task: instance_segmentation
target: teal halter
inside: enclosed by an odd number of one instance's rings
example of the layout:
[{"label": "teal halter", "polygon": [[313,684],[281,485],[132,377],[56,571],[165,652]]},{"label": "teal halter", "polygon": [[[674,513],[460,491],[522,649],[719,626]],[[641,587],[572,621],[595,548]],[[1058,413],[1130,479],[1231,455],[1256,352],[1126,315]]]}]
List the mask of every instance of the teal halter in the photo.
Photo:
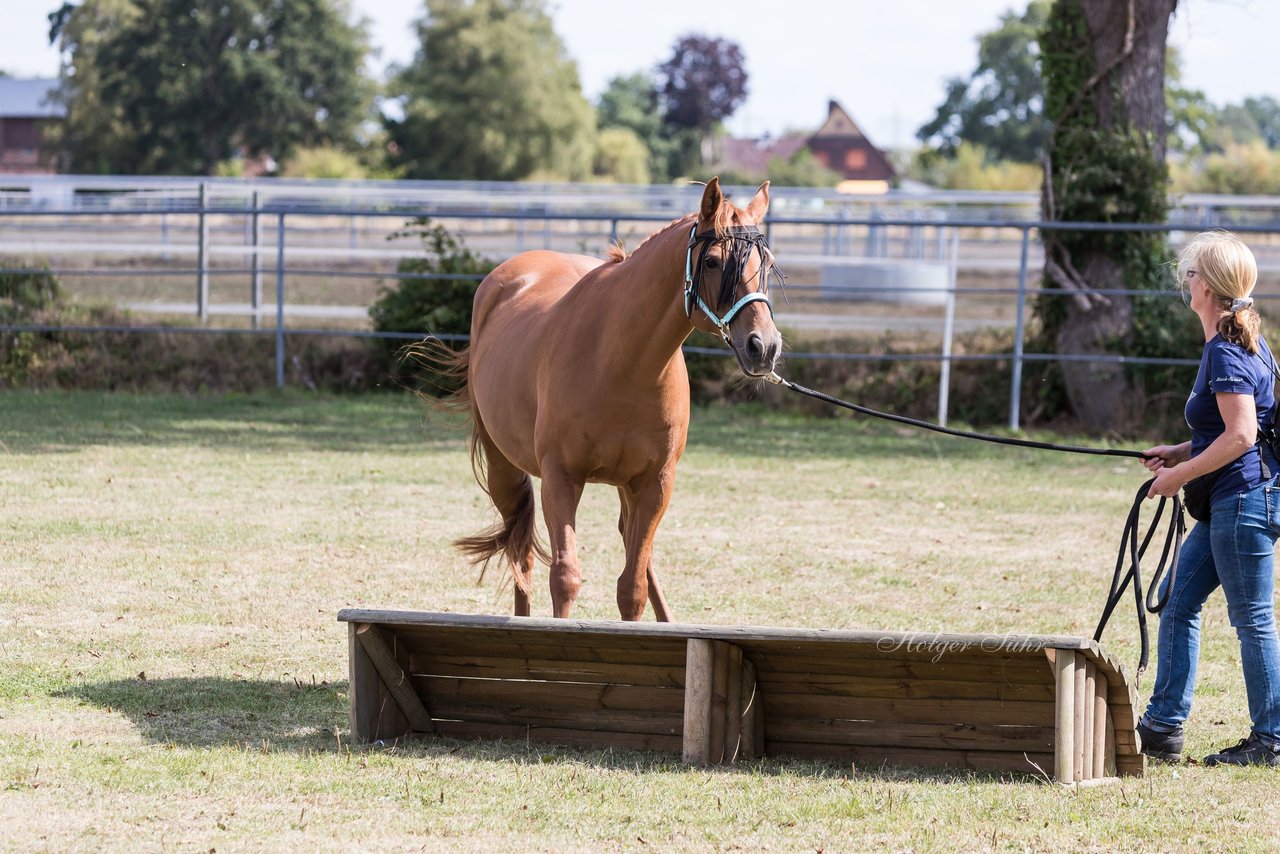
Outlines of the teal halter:
[{"label": "teal halter", "polygon": [[[722,275],[731,286],[736,285],[737,275],[753,247],[760,251],[761,265],[758,274],[763,288],[745,295],[734,303],[723,316],[718,315],[703,299],[696,286],[694,271],[693,252],[696,245],[702,242],[707,244],[699,255],[698,266],[699,278],[702,270],[702,261],[707,249],[718,240],[713,230],[698,235],[696,222],[691,230],[687,246],[685,272],[684,304],[686,315],[691,319],[695,304],[716,327],[723,339],[728,342],[728,326],[743,308],[753,302],[764,302],[772,317],[773,311],[772,303],[763,290],[767,285],[770,266],[767,262],[765,239],[756,227],[736,226],[729,229],[729,240],[747,243],[745,249],[735,248],[728,258]],[[732,291],[725,295],[722,288],[721,302],[732,296]]]}]

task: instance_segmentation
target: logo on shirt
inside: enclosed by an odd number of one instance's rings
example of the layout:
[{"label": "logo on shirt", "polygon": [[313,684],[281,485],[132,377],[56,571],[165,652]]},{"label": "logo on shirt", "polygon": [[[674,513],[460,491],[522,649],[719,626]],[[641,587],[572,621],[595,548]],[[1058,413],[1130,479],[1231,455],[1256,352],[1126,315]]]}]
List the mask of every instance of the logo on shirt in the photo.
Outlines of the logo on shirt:
[{"label": "logo on shirt", "polygon": [[1246,381],[1240,377],[1220,377],[1213,380],[1214,383],[1225,383],[1223,382],[1242,383]]}]

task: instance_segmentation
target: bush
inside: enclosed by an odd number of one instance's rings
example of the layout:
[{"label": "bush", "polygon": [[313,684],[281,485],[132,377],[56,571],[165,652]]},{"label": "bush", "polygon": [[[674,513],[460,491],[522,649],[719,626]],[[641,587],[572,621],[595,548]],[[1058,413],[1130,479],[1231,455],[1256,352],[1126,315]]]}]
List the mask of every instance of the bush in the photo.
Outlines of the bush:
[{"label": "bush", "polygon": [[41,263],[38,267],[32,262],[10,257],[0,257],[0,269],[16,272],[0,272],[0,322],[11,322],[28,319],[35,313],[49,308],[61,300],[62,293],[59,281],[49,270],[47,263]]},{"label": "bush", "polygon": [[[397,266],[397,273],[416,278],[402,278],[381,290],[369,312],[375,331],[445,335],[465,335],[470,333],[472,306],[479,281],[495,267],[496,263],[467,249],[461,239],[454,237],[442,224],[431,225],[429,218],[414,219],[402,230],[388,239],[415,237],[421,240],[424,256],[404,259]],[[400,339],[387,339],[385,351],[387,373],[404,383],[406,378],[400,367],[399,352],[405,342]],[[437,388],[448,392],[458,384],[428,373],[415,379],[414,384],[420,388]]]}]

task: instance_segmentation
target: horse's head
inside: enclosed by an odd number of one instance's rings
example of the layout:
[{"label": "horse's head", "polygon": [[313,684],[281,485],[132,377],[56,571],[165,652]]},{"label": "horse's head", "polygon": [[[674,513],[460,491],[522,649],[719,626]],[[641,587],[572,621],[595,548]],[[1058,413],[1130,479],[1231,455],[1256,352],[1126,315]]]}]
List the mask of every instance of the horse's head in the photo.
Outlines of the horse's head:
[{"label": "horse's head", "polygon": [[706,186],[697,219],[689,238],[685,276],[685,308],[695,328],[719,334],[733,350],[743,371],[750,376],[763,377],[774,371],[782,346],[781,336],[773,321],[772,307],[767,295],[770,275],[774,273],[773,255],[759,229],[768,207],[768,181],[762,185],[746,208],[741,209],[724,199],[717,178],[712,178]]}]

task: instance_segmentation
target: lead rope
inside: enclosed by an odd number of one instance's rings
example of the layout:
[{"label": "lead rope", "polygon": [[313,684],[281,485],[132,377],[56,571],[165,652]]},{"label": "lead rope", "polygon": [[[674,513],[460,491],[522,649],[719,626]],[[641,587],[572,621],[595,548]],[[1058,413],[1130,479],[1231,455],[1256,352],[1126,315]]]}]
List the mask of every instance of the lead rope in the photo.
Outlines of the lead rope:
[{"label": "lead rope", "polygon": [[[1153,477],[1138,490],[1124,526],[1113,577],[1105,606],[1093,637],[1098,643],[1111,615],[1132,580],[1141,644],[1141,650],[1136,675],[1140,678],[1149,663],[1149,637],[1146,618],[1147,612],[1157,614],[1166,606],[1176,576],[1177,562],[1186,528],[1181,498],[1176,494],[1172,499],[1172,515],[1161,556],[1143,600],[1140,562],[1156,532],[1168,498],[1161,497],[1146,534],[1139,545],[1138,536],[1141,510],[1154,481]],[[955,429],[925,421],[879,411],[813,390],[771,373],[764,379],[809,397],[865,415],[953,436],[1004,445],[1079,454],[1147,459],[1147,455],[1137,451],[1067,445],[1004,437]],[[1157,594],[1166,570],[1169,578],[1162,594]],[[1129,556],[1128,572],[1124,573],[1126,551]]]}]

